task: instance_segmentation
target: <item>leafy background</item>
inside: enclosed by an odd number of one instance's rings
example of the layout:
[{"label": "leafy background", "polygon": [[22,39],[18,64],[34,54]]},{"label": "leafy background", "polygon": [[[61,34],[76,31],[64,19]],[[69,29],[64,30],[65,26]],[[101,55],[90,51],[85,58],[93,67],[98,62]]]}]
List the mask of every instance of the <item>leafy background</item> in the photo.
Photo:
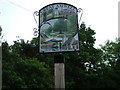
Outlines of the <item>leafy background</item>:
[{"label": "leafy background", "polygon": [[[79,29],[80,37],[80,52],[76,52],[64,53],[65,59],[65,86],[67,89],[72,88],[115,88],[120,89],[120,39],[116,39],[116,41],[111,41],[107,40],[105,44],[100,46],[102,47],[100,48],[96,48],[94,47],[95,41],[95,31],[90,28],[91,27],[86,27],[86,23],[82,23]],[[53,56],[56,54],[39,54],[38,49],[38,38],[34,38],[30,41],[25,42],[23,39],[19,39],[15,41],[13,45],[10,45],[6,42],[8,41],[2,42],[2,87],[3,89],[8,88],[54,88],[54,63]]]}]

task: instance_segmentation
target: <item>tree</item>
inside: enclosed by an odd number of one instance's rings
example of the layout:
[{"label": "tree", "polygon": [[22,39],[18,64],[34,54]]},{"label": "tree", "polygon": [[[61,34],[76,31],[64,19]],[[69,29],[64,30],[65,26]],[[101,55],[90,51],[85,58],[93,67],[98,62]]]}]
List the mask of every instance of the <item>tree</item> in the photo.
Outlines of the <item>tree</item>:
[{"label": "tree", "polygon": [[108,40],[106,41],[105,45],[101,45],[101,49],[103,53],[101,56],[102,57],[101,60],[101,68],[99,69],[99,73],[102,78],[103,81],[101,81],[103,84],[102,83],[103,87],[107,87],[110,88],[108,87],[116,88],[120,89],[120,85],[119,87],[120,81],[120,75],[119,77],[120,72],[119,68],[120,68],[119,60],[120,56],[119,58],[120,48],[120,39],[116,39],[116,40],[115,42]]},{"label": "tree", "polygon": [[103,52],[102,57],[102,61],[109,67],[115,68],[118,63],[119,63],[120,55],[120,45],[119,47],[120,43],[120,39],[118,37],[118,40],[117,38],[115,42],[111,41],[110,40],[106,41],[105,45],[101,45],[101,49]]},{"label": "tree", "polygon": [[[51,71],[50,67],[46,63],[41,61],[36,58],[33,58],[36,56],[31,56],[33,57],[29,56],[34,54],[30,54],[31,52],[33,53],[33,51],[29,51],[29,49],[32,50],[31,45],[35,45],[34,40],[32,40],[31,43],[28,43],[16,41],[13,46],[9,46],[7,42],[3,42],[2,44],[3,56],[2,66],[3,65],[2,69],[3,73],[2,74],[3,78],[2,76],[3,80],[3,89],[6,88],[42,88],[53,88],[53,77],[50,71]],[[28,53],[27,51],[28,49]]]},{"label": "tree", "polygon": [[64,32],[66,32],[67,28],[67,21],[64,19],[58,19],[58,21],[56,21],[53,27],[53,31],[58,32],[61,34]]},{"label": "tree", "polygon": [[[45,32],[47,35],[51,35],[49,34],[53,31],[53,27],[51,26],[50,26],[46,29],[45,28]],[[44,30],[43,29],[43,31],[44,31]]]},{"label": "tree", "polygon": [[94,48],[95,39],[94,35],[95,35],[94,29],[93,31],[90,27],[87,28],[85,24],[86,23],[82,23],[79,30],[80,38],[80,52],[73,53],[69,53],[65,55],[66,57],[66,61],[65,59],[66,65],[66,87],[69,88],[94,88],[98,85],[96,84],[95,86],[94,84],[97,80],[95,79],[98,79],[98,75],[96,74],[96,70],[97,71],[99,67],[99,63],[101,58],[102,51],[99,49]]},{"label": "tree", "polygon": [[73,33],[77,32],[77,19],[76,14],[71,14],[67,16],[69,17],[68,18],[67,21],[68,19],[67,26],[68,33]]},{"label": "tree", "polygon": [[[104,44],[106,45],[101,45],[101,48],[97,49],[94,47],[95,41],[95,31],[90,28],[92,27],[86,27],[86,23],[82,23],[79,29],[80,39],[80,51],[78,52],[74,52],[64,53],[65,59],[65,78],[66,88],[90,88],[116,88],[120,89],[120,61],[120,39],[118,39],[114,42],[112,41],[108,41]],[[34,38],[30,41],[25,42],[25,41],[21,39],[16,41],[14,41],[14,44],[10,46],[7,42],[3,42],[2,44],[3,58],[2,56],[3,62],[2,60],[3,65],[2,69],[3,73],[3,89],[6,88],[53,88],[54,86],[54,63],[53,56],[57,53],[47,54],[39,54],[38,49],[39,44],[38,41],[39,38]]]}]

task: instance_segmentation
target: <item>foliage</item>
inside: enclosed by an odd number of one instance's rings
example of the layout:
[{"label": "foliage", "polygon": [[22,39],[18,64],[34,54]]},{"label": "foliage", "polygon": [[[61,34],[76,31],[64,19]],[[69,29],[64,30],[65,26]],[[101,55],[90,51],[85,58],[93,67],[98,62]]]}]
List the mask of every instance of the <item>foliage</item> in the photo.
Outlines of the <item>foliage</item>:
[{"label": "foliage", "polygon": [[[55,19],[51,22],[53,23],[54,21],[54,24],[49,26],[48,28],[42,30],[46,33],[48,34],[46,35],[50,35],[50,33],[57,35],[55,34],[64,34],[62,33],[67,32],[68,35],[76,32],[77,28],[76,25],[77,27],[76,14],[70,14],[72,15],[68,15],[68,19],[61,18],[57,19]],[[57,32],[59,33],[56,33]]]},{"label": "foliage", "polygon": [[[78,87],[76,88],[91,88],[95,86],[93,85],[96,78],[99,78],[96,76],[96,72],[99,67],[99,63],[101,56],[102,51],[98,49],[94,48],[95,39],[94,34],[95,34],[94,29],[93,31],[90,27],[86,28],[86,25],[83,23],[82,23],[79,32],[80,30],[80,52],[74,53],[72,53],[66,54],[66,75],[69,75],[67,76],[66,77],[66,87],[69,88],[74,87],[72,88]],[[88,86],[86,87],[86,81]],[[91,77],[92,79],[88,78]],[[71,78],[72,76],[72,80]]]},{"label": "foliage", "polygon": [[107,76],[108,80],[105,79],[105,76],[104,79],[104,80],[108,81],[109,83],[110,81],[109,87],[114,86],[112,87],[116,87],[120,89],[120,85],[119,87],[120,83],[120,75],[119,77],[120,73],[120,69],[119,71],[120,65],[120,55],[119,57],[120,53],[120,38],[117,38],[115,42],[107,40],[105,45],[101,45],[101,50],[103,51],[102,58],[102,63],[104,63],[104,66],[102,70],[101,71],[103,74]]},{"label": "foliage", "polygon": [[[114,42],[109,40],[104,44],[106,45],[101,45],[101,48],[97,49],[94,47],[95,41],[95,31],[90,28],[91,27],[86,27],[86,23],[82,23],[79,29],[80,39],[80,51],[78,52],[74,52],[66,53],[62,54],[65,56],[65,81],[66,85],[65,85],[67,89],[72,88],[116,88],[120,89],[120,61],[120,39],[118,39]],[[3,54],[2,59],[3,82],[3,89],[6,88],[53,88],[54,86],[54,63],[53,56],[55,55],[54,53],[50,54],[39,54],[38,49],[38,38],[34,38],[30,41],[26,42],[22,39],[16,41],[15,40],[13,45],[9,46],[8,42],[3,42],[2,45],[2,50]]]},{"label": "foliage", "polygon": [[[10,50],[9,47],[7,43],[8,42],[6,42],[2,44],[3,54],[3,74],[2,72],[3,76],[3,88],[52,88],[53,86],[53,76],[52,76],[50,71],[52,71],[48,68],[50,68],[45,62],[41,62],[37,60],[37,59],[30,56],[24,50],[21,52],[20,53],[20,49],[26,49],[21,45],[24,45],[25,44],[25,46],[27,50],[28,50],[26,45],[28,45],[28,48],[30,48],[27,42],[26,44],[25,43],[23,44],[18,42],[15,42],[15,43]],[[14,46],[14,49],[13,47]]]},{"label": "foliage", "polygon": [[75,33],[77,29],[76,25],[77,27],[77,19],[76,14],[70,14],[72,15],[68,15],[68,19],[67,28],[69,31],[69,33],[74,32],[75,30]]},{"label": "foliage", "polygon": [[56,22],[55,23],[53,27],[53,29],[55,32],[59,32],[61,34],[67,30],[67,21],[63,19],[60,19]]}]

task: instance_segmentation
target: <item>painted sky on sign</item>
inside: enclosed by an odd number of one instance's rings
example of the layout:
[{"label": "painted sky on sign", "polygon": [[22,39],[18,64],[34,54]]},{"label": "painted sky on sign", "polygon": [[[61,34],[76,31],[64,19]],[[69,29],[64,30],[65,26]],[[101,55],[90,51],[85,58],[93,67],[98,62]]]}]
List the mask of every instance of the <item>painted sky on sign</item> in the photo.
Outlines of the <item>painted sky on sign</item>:
[{"label": "painted sky on sign", "polygon": [[[37,26],[34,20],[33,15],[34,11],[37,11],[43,7],[49,4],[62,2],[65,3],[71,4],[77,7],[78,8],[82,8],[83,10],[83,15],[80,23],[84,21],[86,25],[91,27],[96,33],[95,38],[96,36],[96,40],[95,47],[98,47],[100,43],[101,44],[102,44],[107,40],[116,40],[114,39],[118,37],[118,0],[0,0],[0,26],[2,27],[3,31],[2,30],[3,37],[3,41],[6,40],[7,40],[9,44],[13,44],[13,41],[17,40],[16,36],[19,36],[21,39],[30,40],[34,37],[33,33],[33,28],[37,27]],[[80,18],[80,15],[79,16]]]}]

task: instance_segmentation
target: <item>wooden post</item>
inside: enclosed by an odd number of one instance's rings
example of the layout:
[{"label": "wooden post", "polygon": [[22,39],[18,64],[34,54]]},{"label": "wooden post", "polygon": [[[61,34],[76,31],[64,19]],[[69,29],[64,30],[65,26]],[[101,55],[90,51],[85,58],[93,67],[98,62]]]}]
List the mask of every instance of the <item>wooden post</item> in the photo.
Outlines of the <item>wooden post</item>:
[{"label": "wooden post", "polygon": [[62,55],[55,55],[54,58],[54,62],[55,62],[54,66],[55,70],[54,68],[55,73],[54,71],[55,75],[55,89],[60,89],[64,90],[65,88],[65,76],[64,71],[65,73],[64,68],[64,56]]}]

